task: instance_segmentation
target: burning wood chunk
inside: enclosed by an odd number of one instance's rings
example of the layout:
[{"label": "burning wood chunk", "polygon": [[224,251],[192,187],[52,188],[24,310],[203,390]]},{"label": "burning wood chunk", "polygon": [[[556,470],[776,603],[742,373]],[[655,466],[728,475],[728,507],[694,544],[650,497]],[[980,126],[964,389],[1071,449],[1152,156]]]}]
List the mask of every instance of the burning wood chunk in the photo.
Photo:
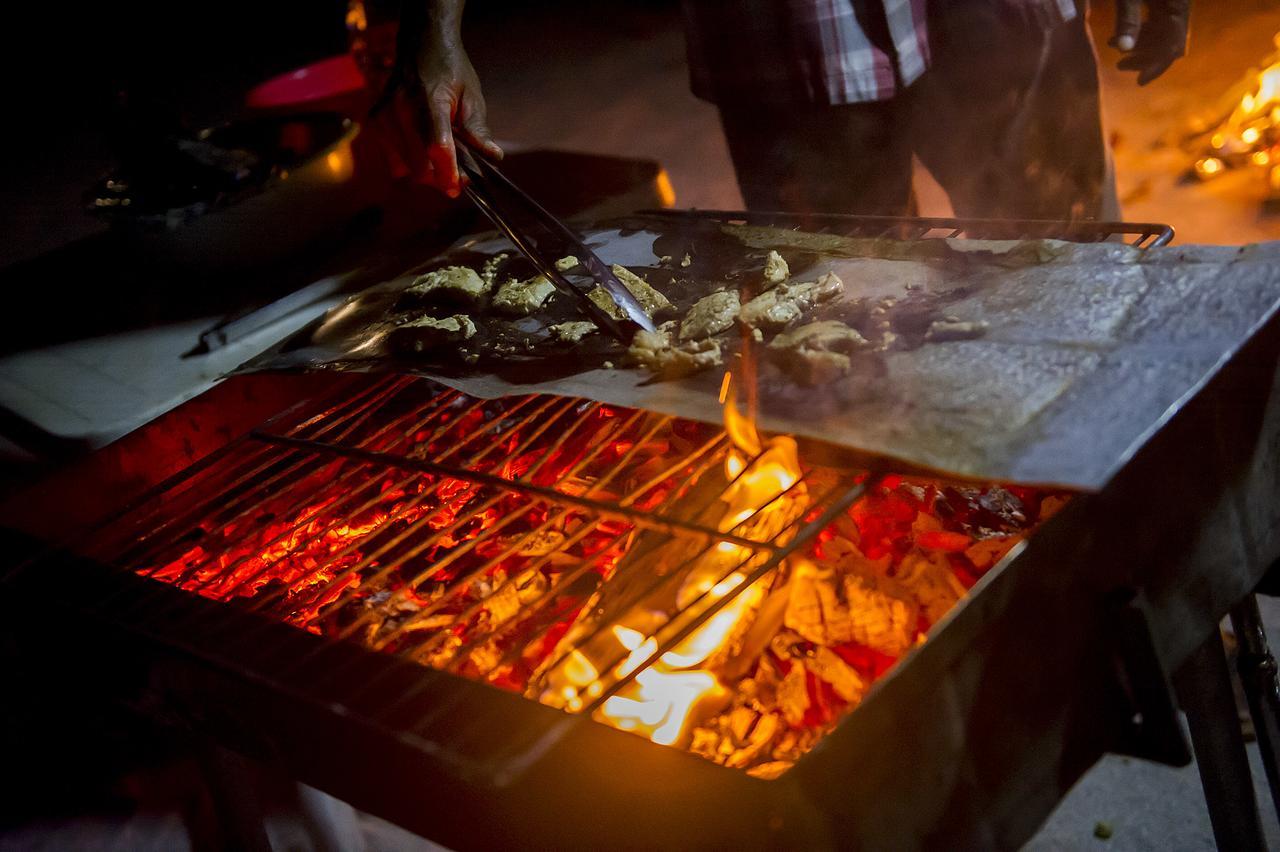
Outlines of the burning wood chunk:
[{"label": "burning wood chunk", "polygon": [[476,306],[489,291],[492,282],[487,282],[470,267],[451,266],[424,274],[416,278],[409,287],[405,289],[404,295],[412,298],[426,300],[444,299]]},{"label": "burning wood chunk", "polygon": [[535,534],[523,541],[518,553],[523,556],[542,556],[558,551],[563,547],[566,538],[563,532],[552,529],[547,529]]},{"label": "burning wood chunk", "polygon": [[973,565],[980,570],[989,568],[1001,559],[1018,541],[1022,540],[1022,536],[1016,535],[1012,536],[997,536],[976,541],[965,550],[965,554]]},{"label": "burning wood chunk", "polygon": [[849,371],[851,364],[850,354],[871,345],[856,330],[839,321],[820,321],[778,335],[769,344],[770,355],[780,367],[800,383],[810,385],[828,382]]},{"label": "burning wood chunk", "polygon": [[454,343],[471,338],[476,332],[476,327],[469,317],[460,314],[444,318],[437,318],[425,315],[408,320],[398,325],[389,335],[389,342],[394,348],[419,353],[450,343]]},{"label": "burning wood chunk", "polygon": [[925,341],[930,342],[937,342],[967,340],[983,337],[988,329],[988,323],[981,321],[962,321],[952,318],[945,318],[931,321],[925,335]]},{"label": "burning wood chunk", "polygon": [[833,273],[826,273],[816,281],[791,284],[780,284],[754,298],[742,306],[739,317],[747,326],[769,330],[780,329],[794,322],[814,306],[839,294],[844,289],[841,279]]},{"label": "burning wood chunk", "polygon": [[694,304],[682,321],[679,328],[679,339],[683,341],[707,338],[727,330],[732,327],[741,307],[740,299],[737,291],[722,291],[704,297]]},{"label": "burning wood chunk", "polygon": [[829,648],[818,646],[811,655],[803,658],[805,668],[822,680],[831,685],[835,692],[846,702],[854,703],[861,700],[868,687],[857,671]]},{"label": "burning wood chunk", "polygon": [[731,754],[725,762],[726,766],[733,768],[743,768],[752,764],[762,753],[766,753],[768,747],[782,728],[781,722],[775,714],[767,714],[759,717],[748,735],[746,743],[739,749]]},{"label": "burning wood chunk", "polygon": [[895,578],[913,594],[923,613],[930,623],[936,623],[965,595],[966,590],[953,573],[945,552],[925,553],[919,550],[914,550],[901,560]]},{"label": "burning wood chunk", "polygon": [[[624,286],[634,295],[644,311],[651,317],[658,312],[673,307],[666,296],[649,285],[647,281],[621,266],[614,264],[611,268],[613,273]],[[588,298],[614,319],[622,319],[626,316],[606,290],[601,285],[588,292]]]},{"label": "burning wood chunk", "polygon": [[806,670],[801,664],[794,663],[777,689],[777,707],[790,725],[800,725],[809,707],[809,697]]},{"label": "burning wood chunk", "polygon": [[913,645],[916,633],[917,607],[909,592],[893,579],[868,573],[850,573],[843,578],[853,640],[890,656],[899,656]]},{"label": "burning wood chunk", "polygon": [[766,283],[772,285],[780,284],[786,281],[790,275],[789,265],[776,250],[770,250],[766,258],[763,271],[763,277]]},{"label": "burning wood chunk", "polygon": [[526,316],[541,307],[556,289],[554,285],[541,274],[525,281],[510,280],[502,284],[491,303],[494,310],[510,315]]},{"label": "burning wood chunk", "polygon": [[597,325],[589,321],[570,321],[550,326],[548,330],[558,342],[574,344],[578,342],[588,335],[598,331]]},{"label": "burning wood chunk", "polygon": [[779,777],[792,767],[795,764],[789,761],[778,760],[760,764],[747,769],[747,773],[754,777],[766,780],[772,780]]},{"label": "burning wood chunk", "polygon": [[1041,501],[1040,510],[1040,520],[1043,521],[1052,517],[1066,505],[1070,501],[1070,497],[1057,495],[1048,495]]},{"label": "burning wood chunk", "polygon": [[804,562],[797,567],[791,581],[791,594],[784,622],[786,626],[804,638],[819,645],[830,646],[854,641],[895,657],[911,646],[915,636],[917,606],[909,591],[894,580],[855,564],[846,573]]},{"label": "burning wood chunk", "polygon": [[723,363],[719,343],[713,339],[694,341],[673,345],[666,333],[641,330],[636,334],[628,351],[630,357],[651,372],[669,378],[685,376]]}]

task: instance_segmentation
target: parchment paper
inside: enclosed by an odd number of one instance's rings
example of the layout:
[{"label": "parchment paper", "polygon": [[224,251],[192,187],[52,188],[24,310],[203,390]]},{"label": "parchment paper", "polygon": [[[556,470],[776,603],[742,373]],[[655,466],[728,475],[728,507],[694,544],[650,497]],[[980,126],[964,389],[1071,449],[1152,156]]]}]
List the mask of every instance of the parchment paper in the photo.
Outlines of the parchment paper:
[{"label": "parchment paper", "polygon": [[[1102,487],[1144,439],[1280,307],[1280,243],[1235,247],[1190,246],[1140,250],[1118,243],[1072,244],[1052,241],[866,240],[774,229],[630,218],[588,229],[588,242],[605,261],[636,268],[683,310],[708,291],[725,286],[755,292],[766,251],[776,249],[790,262],[793,280],[808,280],[832,270],[846,283],[842,298],[817,310],[812,318],[860,316],[892,297],[888,315],[902,339],[887,351],[856,357],[850,374],[823,386],[801,387],[760,354],[763,348],[733,331],[726,340],[726,367],[742,375],[741,351],[749,346],[757,366],[758,422],[764,430],[784,432],[956,475],[1093,490]],[[723,370],[714,370],[675,381],[655,381],[641,369],[625,367],[621,347],[596,334],[575,346],[549,344],[546,325],[577,317],[570,300],[558,295],[537,316],[486,328],[464,347],[432,356],[407,357],[386,345],[400,291],[421,271],[453,263],[475,264],[512,247],[498,238],[463,243],[404,276],[361,294],[240,370],[345,369],[415,372],[479,397],[534,393],[575,396],[713,422],[723,416],[718,396]],[[939,314],[988,324],[980,339],[922,343],[912,328]]]}]

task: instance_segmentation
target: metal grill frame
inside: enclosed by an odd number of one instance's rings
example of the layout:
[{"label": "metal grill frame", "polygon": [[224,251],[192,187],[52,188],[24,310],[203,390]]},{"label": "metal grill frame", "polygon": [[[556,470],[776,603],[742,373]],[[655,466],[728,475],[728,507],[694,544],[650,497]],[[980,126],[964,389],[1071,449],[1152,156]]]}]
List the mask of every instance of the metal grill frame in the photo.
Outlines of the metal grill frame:
[{"label": "metal grill frame", "polygon": [[[252,755],[288,765],[305,780],[455,848],[589,846],[625,841],[644,846],[1015,846],[1024,841],[1077,778],[1106,750],[1134,749],[1133,698],[1117,675],[1116,601],[1138,600],[1150,649],[1166,673],[1175,670],[1280,553],[1280,319],[1272,315],[1212,379],[1167,419],[1104,490],[1078,498],[1002,561],[933,632],[929,642],[902,660],[825,740],[779,780],[763,781],[488,687],[340,643],[328,643],[250,612],[226,619],[226,606],[61,553],[41,571],[9,572],[0,601],[8,630],[76,678],[77,670],[123,672],[134,702],[145,702]],[[29,601],[47,594],[51,577],[57,583],[61,608],[76,615],[52,635]],[[346,675],[327,680],[317,675],[347,669],[381,672],[377,688],[362,692]],[[155,593],[167,603],[125,619],[128,603]],[[260,377],[240,377],[233,387],[251,387]],[[368,380],[342,378],[342,388]]]},{"label": "metal grill frame", "polygon": [[[720,542],[733,543],[744,551],[736,562],[724,564],[722,580],[735,571],[748,572],[739,588],[715,600],[705,595],[669,617],[648,660],[622,677],[612,673],[628,654],[620,645],[615,659],[601,662],[603,690],[582,712],[589,716],[634,681],[637,676],[817,535],[875,484],[873,476],[857,482],[852,476],[806,498],[806,509],[777,534],[786,544],[744,536],[737,531],[775,502],[811,483],[808,469],[786,490],[726,531],[701,525],[667,509],[713,466],[721,464],[730,445],[722,429],[672,462],[619,500],[603,501],[590,496],[619,475],[648,441],[670,426],[674,417],[655,415],[628,452],[592,481],[592,490],[581,496],[529,481],[593,415],[606,408],[620,412],[627,409],[566,397],[521,397],[510,403],[470,398],[425,379],[395,376],[374,382],[361,393],[335,406],[322,404],[285,429],[267,423],[224,448],[219,459],[197,467],[192,476],[170,481],[83,538],[76,549],[99,561],[152,579],[201,532],[201,538],[215,537],[233,526],[236,534],[252,541],[271,528],[277,515],[264,508],[287,512],[293,523],[264,544],[271,547],[315,516],[302,514],[316,494],[303,490],[295,503],[280,508],[275,490],[282,481],[303,481],[333,459],[358,463],[339,475],[338,483],[371,470],[378,471],[322,510],[335,519],[309,537],[313,541],[377,501],[383,473],[404,472],[399,488],[425,473],[438,477],[426,490],[400,504],[399,511],[430,506],[445,481],[460,481],[495,490],[497,495],[467,502],[464,514],[442,529],[425,529],[430,509],[383,544],[383,530],[357,539],[310,568],[303,580],[314,578],[358,548],[360,561],[344,568],[309,596],[322,599],[326,589],[337,588],[341,599],[326,605],[341,606],[357,596],[344,585],[394,546],[412,540],[411,549],[383,562],[360,583],[376,584],[498,502],[502,495],[518,495],[530,501],[449,553],[391,595],[397,597],[423,583],[539,505],[557,508],[560,514],[523,533],[498,556],[488,558],[452,585],[446,596],[377,638],[376,650],[382,650],[543,530],[550,522],[575,510],[585,513],[572,535],[585,536],[607,519],[623,519],[639,530],[700,540],[699,548],[644,588],[632,605],[672,582]],[[433,433],[418,445],[429,446],[486,404],[504,412],[430,460],[419,456],[412,437],[425,430]],[[473,469],[475,462],[498,453],[518,458],[555,425],[559,434],[517,480]],[[220,556],[214,549],[178,576],[160,581],[199,594],[233,575],[249,556],[242,556],[196,583],[200,568]],[[282,601],[289,587],[278,587],[236,602],[236,592],[270,571],[271,564],[216,595],[252,612],[264,612]],[[596,458],[609,440],[626,435],[645,413],[631,410],[622,429],[609,430],[564,473],[573,476]],[[557,580],[530,609],[547,602],[592,567],[604,550]],[[421,390],[425,402],[393,417],[377,416],[399,395]],[[657,510],[637,510],[630,505],[662,483],[674,486]],[[441,629],[420,644],[393,652],[407,658],[437,646],[448,634]],[[456,672],[482,635],[459,647],[446,671]],[[337,640],[351,639],[370,620],[368,611],[342,629]],[[371,419],[379,425],[355,445],[343,441]],[[718,490],[721,497],[761,459],[746,459],[738,475]],[[522,637],[513,652],[541,640],[554,624],[549,622],[531,637]],[[155,605],[141,599],[119,613],[138,617]],[[463,624],[488,598],[478,600],[457,618]],[[474,442],[481,447],[459,462],[452,458]],[[197,499],[191,505],[170,498],[194,493]],[[509,436],[522,442],[514,449],[500,450]],[[691,467],[697,468],[672,484],[672,479]],[[115,607],[118,601],[108,596],[102,606]],[[374,451],[370,447],[390,438],[392,442]],[[629,528],[613,536],[620,545]],[[317,487],[332,494],[332,483]],[[306,547],[295,540],[290,551]],[[512,659],[509,654],[490,670]],[[470,400],[460,411],[454,404]]]}]

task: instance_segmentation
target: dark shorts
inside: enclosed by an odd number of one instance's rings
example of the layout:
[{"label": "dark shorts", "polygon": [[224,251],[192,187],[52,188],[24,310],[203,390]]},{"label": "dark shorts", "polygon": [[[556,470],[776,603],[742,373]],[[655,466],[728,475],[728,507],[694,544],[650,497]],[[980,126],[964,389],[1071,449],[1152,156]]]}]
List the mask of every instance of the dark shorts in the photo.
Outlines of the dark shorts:
[{"label": "dark shorts", "polygon": [[1050,29],[1008,14],[999,2],[937,2],[930,5],[931,69],[900,95],[888,101],[848,105],[775,108],[721,104],[721,116],[742,193],[749,209],[894,215],[913,213],[912,156],[918,157],[949,195],[956,215],[966,217],[1075,219],[1119,216],[1102,130],[1096,57],[1083,17]]}]

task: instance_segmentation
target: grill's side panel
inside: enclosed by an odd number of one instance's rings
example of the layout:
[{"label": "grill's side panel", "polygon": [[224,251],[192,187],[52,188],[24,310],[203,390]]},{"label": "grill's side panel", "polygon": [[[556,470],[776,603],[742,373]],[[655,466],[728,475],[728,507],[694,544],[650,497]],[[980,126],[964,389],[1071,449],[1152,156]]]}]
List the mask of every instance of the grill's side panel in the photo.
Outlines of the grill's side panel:
[{"label": "grill's side panel", "polygon": [[1276,393],[1280,324],[1274,317],[1231,363],[1137,452],[1125,470],[1101,493],[1079,498],[1037,532],[1020,555],[988,575],[924,647],[902,663],[834,733],[792,771],[814,804],[833,818],[836,836],[857,835],[871,845],[1014,848],[1030,837],[1060,799],[1105,750],[1129,750],[1128,724],[1136,709],[1117,683],[1118,605],[1135,595],[1148,620],[1151,647],[1169,675],[1217,626],[1229,607],[1252,590],[1279,552],[1280,488],[1275,448],[1280,437],[1280,393]]}]

